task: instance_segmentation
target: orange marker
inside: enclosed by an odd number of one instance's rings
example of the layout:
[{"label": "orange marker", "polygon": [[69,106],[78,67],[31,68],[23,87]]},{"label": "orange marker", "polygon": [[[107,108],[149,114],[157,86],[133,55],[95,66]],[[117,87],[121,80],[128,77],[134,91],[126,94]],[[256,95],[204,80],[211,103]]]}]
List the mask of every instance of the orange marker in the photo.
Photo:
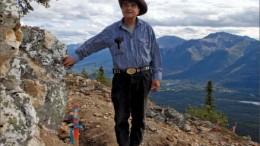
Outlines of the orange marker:
[{"label": "orange marker", "polygon": [[79,146],[79,119],[78,114],[79,108],[77,104],[75,104],[73,110],[74,108],[74,117],[73,121],[74,127],[73,134],[74,142],[74,146]]}]

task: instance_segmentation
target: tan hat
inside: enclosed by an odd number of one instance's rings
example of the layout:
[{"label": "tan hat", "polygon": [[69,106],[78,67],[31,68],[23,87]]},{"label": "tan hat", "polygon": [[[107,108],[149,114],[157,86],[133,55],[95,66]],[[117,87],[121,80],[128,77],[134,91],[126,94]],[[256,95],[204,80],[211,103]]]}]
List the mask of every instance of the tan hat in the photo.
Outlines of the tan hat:
[{"label": "tan hat", "polygon": [[121,8],[122,8],[122,6],[125,1],[132,2],[136,3],[138,6],[140,10],[140,11],[138,15],[138,16],[142,15],[146,13],[148,9],[146,2],[143,0],[118,0]]}]

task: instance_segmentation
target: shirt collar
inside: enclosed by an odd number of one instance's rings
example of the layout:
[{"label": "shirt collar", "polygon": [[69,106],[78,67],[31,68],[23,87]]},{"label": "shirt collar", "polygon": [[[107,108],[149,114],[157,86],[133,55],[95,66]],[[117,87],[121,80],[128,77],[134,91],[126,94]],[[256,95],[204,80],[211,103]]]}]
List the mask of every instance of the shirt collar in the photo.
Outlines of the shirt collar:
[{"label": "shirt collar", "polygon": [[[136,26],[141,25],[143,23],[137,16],[136,19]],[[119,23],[118,27],[121,28],[122,28],[124,24],[123,23],[123,17],[119,22]]]}]

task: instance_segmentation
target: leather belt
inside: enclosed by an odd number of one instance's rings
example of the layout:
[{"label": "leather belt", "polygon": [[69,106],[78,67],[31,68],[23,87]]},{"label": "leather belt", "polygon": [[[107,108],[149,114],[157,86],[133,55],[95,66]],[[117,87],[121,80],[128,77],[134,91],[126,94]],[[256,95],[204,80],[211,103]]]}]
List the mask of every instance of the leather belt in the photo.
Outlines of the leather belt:
[{"label": "leather belt", "polygon": [[140,72],[145,71],[150,69],[150,67],[148,66],[144,66],[146,67],[138,68],[129,68],[125,70],[117,69],[113,69],[113,73],[115,74],[116,73],[126,73],[130,75]]}]

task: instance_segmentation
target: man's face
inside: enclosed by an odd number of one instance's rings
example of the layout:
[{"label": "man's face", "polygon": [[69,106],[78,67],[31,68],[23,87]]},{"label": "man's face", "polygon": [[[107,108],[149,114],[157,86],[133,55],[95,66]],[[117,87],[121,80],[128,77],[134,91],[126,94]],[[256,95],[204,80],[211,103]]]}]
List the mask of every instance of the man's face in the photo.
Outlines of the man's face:
[{"label": "man's face", "polygon": [[125,1],[122,6],[122,12],[124,17],[127,18],[134,18],[138,15],[140,10],[137,4],[133,2],[131,2]]}]

